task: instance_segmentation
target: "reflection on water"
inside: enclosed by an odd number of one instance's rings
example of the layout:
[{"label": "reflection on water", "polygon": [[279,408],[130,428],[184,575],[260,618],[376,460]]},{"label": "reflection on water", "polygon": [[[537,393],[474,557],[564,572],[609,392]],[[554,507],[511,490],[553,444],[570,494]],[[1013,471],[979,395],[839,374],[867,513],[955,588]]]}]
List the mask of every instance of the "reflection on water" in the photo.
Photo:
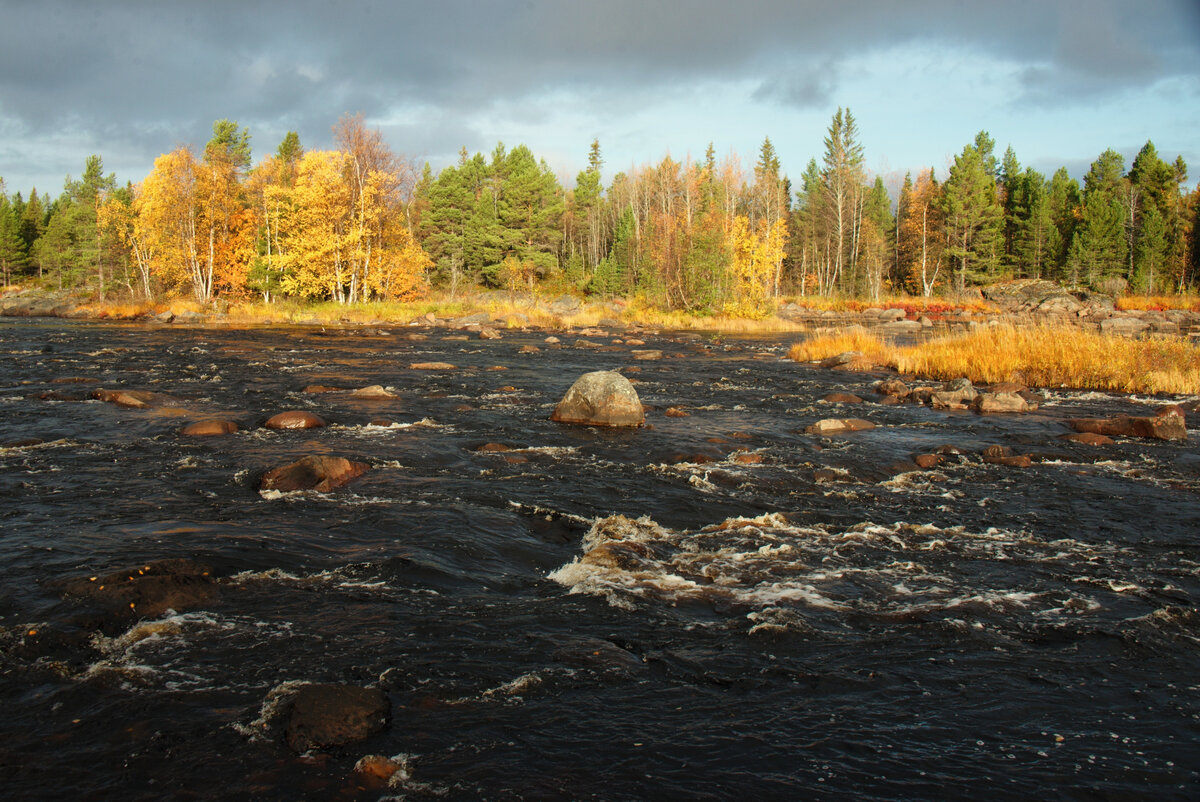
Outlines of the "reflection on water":
[{"label": "reflection on water", "polygon": [[[926,798],[973,795],[1022,799],[1052,787],[1065,797],[1192,797],[1200,784],[1198,703],[1200,455],[1194,443],[1121,441],[1103,450],[1058,440],[1064,418],[1138,412],[1148,400],[1056,391],[1035,415],[983,417],[912,406],[830,404],[820,399],[841,389],[871,399],[871,376],[814,370],[779,359],[786,342],[638,334],[663,360],[636,361],[623,343],[607,350],[554,347],[538,332],[507,332],[502,340],[403,339],[403,331],[340,334],[301,329],[198,330],[0,321],[0,623],[5,717],[0,725],[0,765],[14,797],[519,798]],[[272,726],[272,690],[305,681],[376,685],[389,693],[393,723],[369,741],[307,758],[291,755]],[[218,592],[198,607],[102,624],[80,600],[61,593],[64,581],[180,556],[212,566]],[[550,423],[551,408],[583,371],[622,368],[649,407],[646,429],[609,431]],[[372,470],[331,494],[258,492],[263,471],[308,454],[345,455]],[[393,756],[402,768],[391,788],[363,781],[351,767],[369,753]],[[867,417],[878,428],[835,439],[802,434],[823,417]],[[260,428],[273,413],[312,410],[331,424],[324,429],[277,431]],[[239,433],[210,439],[181,437],[183,423],[215,416],[237,421]],[[157,399],[143,410],[89,399],[95,388],[151,391]],[[1035,456],[1029,469],[984,464],[979,453],[992,444]],[[935,470],[917,471],[910,457],[954,445]],[[410,370],[415,362],[452,362],[456,370]],[[395,397],[354,396],[374,384]]]}]

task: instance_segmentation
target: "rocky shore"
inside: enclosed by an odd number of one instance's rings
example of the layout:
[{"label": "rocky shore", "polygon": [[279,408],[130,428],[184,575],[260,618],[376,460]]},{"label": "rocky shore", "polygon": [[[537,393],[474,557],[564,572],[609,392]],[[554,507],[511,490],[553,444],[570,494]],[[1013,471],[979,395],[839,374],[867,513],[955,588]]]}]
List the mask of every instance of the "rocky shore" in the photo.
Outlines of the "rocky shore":
[{"label": "rocky shore", "polygon": [[[942,311],[926,311],[919,307],[877,305],[854,310],[820,310],[792,301],[779,306],[774,316],[788,324],[809,329],[837,329],[858,325],[888,336],[916,335],[934,329],[965,329],[993,325],[1070,325],[1096,331],[1134,337],[1155,334],[1200,337],[1200,310],[1119,310],[1113,297],[1091,292],[1070,292],[1051,281],[1029,279],[992,285],[977,292],[970,306],[950,307]],[[587,315],[600,318],[600,326],[618,327],[623,307],[619,302],[589,302],[570,296],[539,298],[529,294],[498,291],[477,297],[480,306],[492,302],[529,310],[530,314],[514,313],[499,322],[527,327],[534,312],[568,322],[574,316]],[[89,299],[77,294],[28,289],[9,292],[0,297],[0,317],[52,317],[70,319],[103,319]],[[485,312],[453,316],[423,315],[413,320],[372,320],[373,325],[418,324],[484,331],[484,338],[495,335],[493,316]],[[162,324],[198,325],[226,323],[229,319],[226,309],[218,303],[211,311],[144,314],[130,319]],[[311,324],[323,322],[314,317]]]}]

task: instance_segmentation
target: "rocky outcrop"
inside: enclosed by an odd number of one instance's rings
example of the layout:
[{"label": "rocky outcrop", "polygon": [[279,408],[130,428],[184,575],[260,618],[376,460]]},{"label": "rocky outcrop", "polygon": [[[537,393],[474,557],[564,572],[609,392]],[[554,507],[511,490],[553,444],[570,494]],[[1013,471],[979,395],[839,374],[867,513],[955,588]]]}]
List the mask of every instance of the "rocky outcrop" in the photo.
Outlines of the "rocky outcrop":
[{"label": "rocky outcrop", "polygon": [[596,371],[582,375],[570,388],[556,407],[550,420],[563,423],[618,427],[636,427],[644,424],[644,411],[638,394],[626,377],[614,371]]},{"label": "rocky outcrop", "polygon": [[274,468],[265,473],[260,482],[260,489],[287,492],[310,490],[321,492],[328,492],[345,484],[369,470],[370,466],[364,463],[354,462],[341,457],[318,455],[309,455],[293,463]]},{"label": "rocky outcrop", "polygon": [[1187,429],[1183,411],[1177,404],[1161,408],[1155,415],[1143,417],[1131,416],[1121,416],[1105,419],[1070,419],[1066,424],[1079,433],[1089,433],[1112,437],[1132,437],[1168,440],[1187,440]]},{"label": "rocky outcrop", "polygon": [[279,413],[269,418],[263,425],[270,429],[306,429],[323,427],[328,424],[319,416],[313,413],[301,410],[293,410]]},{"label": "rocky outcrop", "polygon": [[300,687],[291,698],[285,716],[284,739],[293,752],[302,753],[310,750],[344,746],[362,741],[384,729],[390,717],[390,700],[382,690],[348,685],[322,684],[308,684]]}]

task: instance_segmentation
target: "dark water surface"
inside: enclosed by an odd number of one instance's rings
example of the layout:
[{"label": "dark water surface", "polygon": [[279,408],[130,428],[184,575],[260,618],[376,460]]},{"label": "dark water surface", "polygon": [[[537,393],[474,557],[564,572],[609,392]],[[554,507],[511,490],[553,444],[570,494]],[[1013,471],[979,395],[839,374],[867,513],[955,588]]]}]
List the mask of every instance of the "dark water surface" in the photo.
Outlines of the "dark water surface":
[{"label": "dark water surface", "polygon": [[[502,341],[444,339],[445,331],[197,330],[5,320],[0,323],[0,670],[0,778],[6,798],[37,799],[806,799],[1195,799],[1200,792],[1200,434],[1182,443],[1125,440],[1103,450],[1058,440],[1064,417],[1141,412],[1152,399],[1055,392],[1035,415],[982,417],[912,406],[836,405],[819,400],[834,389],[868,394],[872,376],[814,370],[783,360],[782,340],[643,336],[666,360],[635,362],[626,344],[612,350],[549,349],[542,333],[507,333]],[[87,649],[23,649],[28,630],[64,631],[74,608],[55,583],[177,556],[206,562],[219,574],[219,596],[200,608],[164,614],[119,632],[87,633]],[[297,757],[286,747],[264,701],[275,686],[301,681],[374,685],[388,692],[393,720],[382,733],[351,747]],[[652,426],[633,432],[552,424],[551,408],[583,371],[630,367]],[[308,453],[340,455],[371,464],[365,476],[330,494],[258,492],[262,471]],[[97,387],[147,390],[172,396],[166,408],[129,409],[98,401],[40,401],[46,391],[83,396]],[[389,787],[367,787],[350,769],[369,753],[399,756],[405,767]],[[328,429],[280,432],[258,428],[271,413],[308,408],[330,421]],[[819,417],[867,417],[880,428],[836,439],[802,434]],[[895,473],[894,463],[950,443],[966,452],[933,471]],[[227,437],[182,438],[183,423],[219,414],[234,417],[244,430]],[[995,443],[1043,457],[1027,470],[982,464],[977,452]],[[300,392],[308,384],[390,387],[391,401]],[[456,371],[411,371],[410,362],[451,361]],[[474,451],[488,441],[513,447],[503,454]],[[690,417],[665,417],[666,406],[685,406]]]}]

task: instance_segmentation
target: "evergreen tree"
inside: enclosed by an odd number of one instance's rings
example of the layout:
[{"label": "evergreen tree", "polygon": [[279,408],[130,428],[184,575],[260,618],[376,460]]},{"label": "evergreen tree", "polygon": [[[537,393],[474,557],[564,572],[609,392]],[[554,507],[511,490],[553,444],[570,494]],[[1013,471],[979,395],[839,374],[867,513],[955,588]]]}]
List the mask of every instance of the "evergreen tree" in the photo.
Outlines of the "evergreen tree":
[{"label": "evergreen tree", "polygon": [[1082,212],[1072,243],[1069,261],[1072,284],[1077,286],[1081,282],[1097,288],[1109,285],[1113,279],[1120,280],[1127,270],[1128,256],[1128,242],[1124,232],[1127,210],[1123,157],[1109,148],[1093,162],[1085,178],[1082,196]]},{"label": "evergreen tree", "polygon": [[852,272],[856,265],[859,245],[858,236],[861,219],[861,203],[865,173],[863,147],[859,142],[856,123],[848,108],[844,111],[839,106],[832,120],[825,141],[824,168],[821,173],[827,224],[832,240],[831,274],[821,282],[823,291],[828,294],[843,284],[852,286],[855,278],[844,274]]},{"label": "evergreen tree", "polygon": [[1046,274],[1050,250],[1052,222],[1047,183],[1042,175],[1029,167],[1011,185],[1011,219],[1015,229],[1013,233],[1011,258],[1016,275],[1039,278]]},{"label": "evergreen tree", "polygon": [[991,139],[982,130],[973,145],[968,145],[955,160],[944,186],[943,199],[948,238],[947,255],[957,266],[957,286],[961,293],[968,282],[983,282],[996,277],[1002,245],[1002,211],[997,196],[994,176],[995,160],[991,153]]},{"label": "evergreen tree", "polygon": [[22,207],[19,222],[19,234],[24,244],[24,251],[30,255],[32,263],[37,266],[39,279],[42,278],[42,266],[35,254],[35,246],[45,230],[47,222],[46,217],[46,212],[38,195],[36,188],[32,188],[28,199]]},{"label": "evergreen tree", "polygon": [[1009,277],[1023,272],[1018,264],[1017,245],[1018,232],[1026,222],[1021,219],[1019,207],[1023,206],[1021,195],[1024,185],[1024,177],[1011,144],[1006,150],[1001,162],[1000,173],[1001,202],[1003,211],[1003,251],[1000,262],[1002,275]]},{"label": "evergreen tree", "polygon": [[1081,202],[1081,194],[1078,182],[1070,177],[1065,167],[1060,167],[1051,178],[1048,189],[1047,204],[1051,227],[1048,231],[1047,248],[1047,264],[1049,276],[1061,282],[1071,281],[1073,287],[1079,284],[1068,271],[1068,262],[1079,217]]},{"label": "evergreen tree", "polygon": [[0,178],[0,270],[3,276],[4,286],[9,286],[14,278],[22,274],[27,260],[25,245],[19,233],[19,218],[13,205],[5,191],[3,180]]}]

